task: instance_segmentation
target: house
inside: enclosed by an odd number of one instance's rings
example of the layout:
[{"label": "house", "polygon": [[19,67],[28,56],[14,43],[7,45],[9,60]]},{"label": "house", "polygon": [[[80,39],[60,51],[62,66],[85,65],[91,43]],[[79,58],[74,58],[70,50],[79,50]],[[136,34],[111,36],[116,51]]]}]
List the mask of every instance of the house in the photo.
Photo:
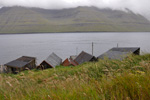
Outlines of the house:
[{"label": "house", "polygon": [[81,64],[85,62],[93,61],[97,61],[97,58],[93,56],[92,55],[87,53],[83,51],[76,57],[77,58],[73,61],[78,65]]},{"label": "house", "polygon": [[76,66],[77,64],[73,61],[75,60],[77,56],[75,55],[71,56],[70,56],[69,60],[68,58],[64,60],[65,61],[61,64],[64,66]]},{"label": "house", "polygon": [[32,69],[36,67],[36,58],[34,57],[23,56],[19,58],[10,62],[6,63],[5,66],[7,66],[7,70],[8,72],[17,73],[24,70],[28,69]]},{"label": "house", "polygon": [[127,54],[132,54],[139,55],[140,53],[140,48],[138,47],[115,47],[117,48],[113,48],[109,50],[103,54],[98,57],[100,59],[104,59],[106,57],[109,59],[114,59],[121,60],[127,57],[129,55]]},{"label": "house", "polygon": [[70,62],[68,58],[65,60],[64,61],[62,64],[64,66],[70,66]]},{"label": "house", "polygon": [[68,59],[64,60],[65,61],[61,64],[64,66],[76,66],[77,65],[74,61],[74,60],[66,58]]},{"label": "house", "polygon": [[40,67],[41,65],[43,69],[52,68],[53,68],[61,64],[62,63],[62,59],[59,57],[54,53],[51,54],[51,55],[40,64]]}]

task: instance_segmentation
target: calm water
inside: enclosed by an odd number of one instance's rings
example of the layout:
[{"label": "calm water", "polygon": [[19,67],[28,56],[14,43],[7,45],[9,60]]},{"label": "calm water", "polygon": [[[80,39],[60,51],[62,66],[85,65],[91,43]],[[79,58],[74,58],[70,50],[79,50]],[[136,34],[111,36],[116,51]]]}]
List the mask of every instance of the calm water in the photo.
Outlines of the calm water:
[{"label": "calm water", "polygon": [[141,47],[141,51],[146,53],[150,52],[150,34],[148,33],[61,33],[55,34],[57,33],[51,34],[52,33],[47,34],[43,33],[41,34],[19,34],[9,35],[11,34],[5,35],[0,35],[0,64],[4,64],[8,62],[24,55],[25,56],[30,56],[37,57],[37,60],[38,64],[50,54],[54,52],[63,59],[63,60],[71,55],[75,55],[81,52],[82,50],[87,52],[90,53],[92,52],[92,42],[94,42],[94,54],[96,57],[105,52],[113,47],[116,47],[118,42],[120,47]]}]

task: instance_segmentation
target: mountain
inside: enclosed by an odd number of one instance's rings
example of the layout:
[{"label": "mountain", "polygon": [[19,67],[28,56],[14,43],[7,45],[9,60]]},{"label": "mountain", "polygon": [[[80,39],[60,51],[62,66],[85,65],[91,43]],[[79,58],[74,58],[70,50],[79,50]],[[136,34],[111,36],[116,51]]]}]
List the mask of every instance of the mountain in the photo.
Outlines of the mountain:
[{"label": "mountain", "polygon": [[37,33],[44,32],[83,32],[96,31],[94,32],[101,31],[105,32],[114,31],[116,32],[121,31],[146,31],[150,31],[150,21],[141,15],[133,13],[133,12],[127,9],[125,12],[123,11],[107,9],[101,9],[94,7],[80,7],[67,9],[55,10],[44,9],[36,8],[15,7],[14,7],[4,7],[0,9],[0,33],[34,33],[39,32]]}]

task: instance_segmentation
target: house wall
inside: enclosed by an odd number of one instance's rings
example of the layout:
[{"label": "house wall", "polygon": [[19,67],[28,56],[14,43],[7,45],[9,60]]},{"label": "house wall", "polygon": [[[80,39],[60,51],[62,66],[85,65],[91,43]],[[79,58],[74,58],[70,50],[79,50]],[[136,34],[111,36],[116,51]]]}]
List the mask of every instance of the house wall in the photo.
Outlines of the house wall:
[{"label": "house wall", "polygon": [[67,58],[62,64],[64,66],[70,66],[70,62]]},{"label": "house wall", "polygon": [[16,73],[24,70],[22,69],[24,68],[14,68],[11,66],[7,66],[7,73]]},{"label": "house wall", "polygon": [[138,55],[140,55],[140,49],[136,50],[133,54]]},{"label": "house wall", "polygon": [[37,60],[34,60],[32,61],[28,64],[25,66],[21,68],[15,68],[11,66],[7,66],[7,72],[10,73],[14,73],[23,71],[27,68],[32,69],[36,68],[36,63],[35,65],[36,61]]},{"label": "house wall", "polygon": [[0,73],[6,73],[7,71],[7,67],[2,65],[0,65]]},{"label": "house wall", "polygon": [[8,67],[7,65],[7,73],[12,73],[12,71],[11,67]]},{"label": "house wall", "polygon": [[49,64],[44,61],[40,64],[40,66],[44,66],[44,69],[50,68],[54,68],[53,67],[49,65]]},{"label": "house wall", "polygon": [[27,66],[27,68],[32,69],[36,68],[36,63],[35,65],[36,61],[34,60],[32,61],[24,67],[24,70]]},{"label": "house wall", "polygon": [[94,57],[90,60],[91,62],[98,61],[98,58]]}]

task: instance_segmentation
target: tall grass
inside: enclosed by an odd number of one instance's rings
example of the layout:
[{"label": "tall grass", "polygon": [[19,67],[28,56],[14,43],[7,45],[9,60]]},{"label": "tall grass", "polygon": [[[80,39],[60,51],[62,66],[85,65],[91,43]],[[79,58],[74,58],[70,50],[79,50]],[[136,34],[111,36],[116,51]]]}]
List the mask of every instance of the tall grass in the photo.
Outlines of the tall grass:
[{"label": "tall grass", "polygon": [[91,63],[87,63],[74,67],[64,67],[62,66],[55,69],[49,69],[41,71],[42,70],[35,70],[22,72],[16,75],[10,74],[1,74],[0,77],[0,99],[3,100],[98,100],[96,99],[103,100],[148,100],[150,97],[150,61],[150,54],[144,54],[146,55],[138,56],[130,56],[124,60],[121,61],[117,60],[110,60],[106,59],[97,61],[99,62]]}]

